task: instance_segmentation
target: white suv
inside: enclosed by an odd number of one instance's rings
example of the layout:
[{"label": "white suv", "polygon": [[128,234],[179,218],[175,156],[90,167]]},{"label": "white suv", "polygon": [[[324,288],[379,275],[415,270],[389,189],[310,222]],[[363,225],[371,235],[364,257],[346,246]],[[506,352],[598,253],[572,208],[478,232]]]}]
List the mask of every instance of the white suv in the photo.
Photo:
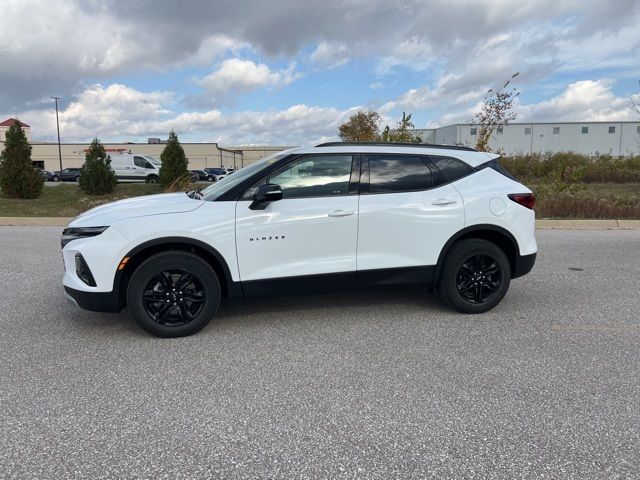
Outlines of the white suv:
[{"label": "white suv", "polygon": [[445,304],[464,313],[480,313],[495,307],[504,296],[512,279],[528,273],[534,265],[537,249],[534,231],[534,194],[499,166],[496,155],[462,147],[392,144],[325,143],[314,147],[287,150],[252,164],[204,190],[133,198],[99,206],[75,218],[63,233],[62,244],[65,267],[64,284],[66,297],[82,308],[97,311],[119,311],[127,306],[133,319],[146,331],[162,337],[189,335],[203,328],[217,312],[221,298],[263,294],[312,292],[372,285],[418,283],[435,287]]}]

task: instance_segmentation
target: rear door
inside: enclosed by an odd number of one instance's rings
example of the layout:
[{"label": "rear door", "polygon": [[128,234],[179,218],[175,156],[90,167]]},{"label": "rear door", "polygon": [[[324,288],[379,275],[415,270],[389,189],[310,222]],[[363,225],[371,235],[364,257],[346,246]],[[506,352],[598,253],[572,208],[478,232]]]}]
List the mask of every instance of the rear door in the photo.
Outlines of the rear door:
[{"label": "rear door", "polygon": [[[352,155],[309,155],[294,160],[267,177],[262,179],[244,193],[236,208],[236,239],[239,270],[244,289],[250,294],[251,283],[258,280],[309,277],[327,274],[345,274],[355,282],[358,209],[357,178],[360,170],[355,167]],[[270,203],[264,210],[249,210],[254,189],[267,182],[280,185],[284,199]],[[301,284],[296,281],[290,284],[294,290]]]},{"label": "rear door", "polygon": [[426,157],[416,155],[374,154],[364,157],[359,208],[359,225],[357,254],[358,274],[369,270],[435,266],[443,246],[449,238],[464,227],[464,208],[462,198],[456,189],[450,184],[444,184],[434,187],[434,175]]}]

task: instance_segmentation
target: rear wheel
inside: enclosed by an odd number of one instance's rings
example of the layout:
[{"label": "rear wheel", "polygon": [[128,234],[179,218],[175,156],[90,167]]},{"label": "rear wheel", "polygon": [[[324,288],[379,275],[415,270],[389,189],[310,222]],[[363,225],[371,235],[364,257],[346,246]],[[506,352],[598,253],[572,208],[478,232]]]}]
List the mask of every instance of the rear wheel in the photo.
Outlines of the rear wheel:
[{"label": "rear wheel", "polygon": [[505,254],[499,247],[492,243],[481,239],[465,239],[453,245],[445,260],[439,284],[439,295],[442,301],[452,308],[464,313],[483,313],[495,307],[503,298],[509,287],[511,276],[510,264]]},{"label": "rear wheel", "polygon": [[207,176],[207,181],[212,182],[216,181],[214,180],[216,179],[212,176],[211,175]]},{"label": "rear wheel", "polygon": [[78,183],[80,182],[80,176],[76,176],[74,180],[77,184]]},{"label": "rear wheel", "polygon": [[201,258],[191,253],[176,251],[169,251],[157,254],[144,261],[134,272],[128,286],[127,297],[129,312],[136,323],[147,332],[160,337],[179,337],[193,334],[205,327],[217,311],[221,299],[220,283],[214,270]]}]

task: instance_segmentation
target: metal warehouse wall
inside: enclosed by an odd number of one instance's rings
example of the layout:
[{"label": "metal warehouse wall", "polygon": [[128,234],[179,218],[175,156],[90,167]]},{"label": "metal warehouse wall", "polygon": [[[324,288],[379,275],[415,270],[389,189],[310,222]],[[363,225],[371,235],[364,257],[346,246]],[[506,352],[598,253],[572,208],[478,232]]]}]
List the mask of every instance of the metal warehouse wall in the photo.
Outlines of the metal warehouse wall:
[{"label": "metal warehouse wall", "polygon": [[[502,133],[496,131],[490,142],[490,149],[494,151],[503,151],[507,154],[541,153],[567,151],[590,155],[601,154],[609,154],[615,156],[640,154],[640,122],[605,122],[563,123],[515,123],[502,127]],[[478,125],[458,124],[440,128],[436,130],[436,143],[455,145],[455,144],[472,146],[476,145]],[[587,128],[587,133],[582,133],[583,126]],[[476,129],[476,135],[471,135],[472,129]]]}]

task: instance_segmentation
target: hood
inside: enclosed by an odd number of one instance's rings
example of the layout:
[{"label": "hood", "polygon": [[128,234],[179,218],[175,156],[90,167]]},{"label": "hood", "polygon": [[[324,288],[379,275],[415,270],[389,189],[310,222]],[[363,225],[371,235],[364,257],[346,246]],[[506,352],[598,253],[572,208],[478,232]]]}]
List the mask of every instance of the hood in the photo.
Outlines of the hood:
[{"label": "hood", "polygon": [[202,205],[203,201],[190,198],[183,192],[178,192],[129,198],[98,206],[79,215],[68,225],[72,227],[101,226],[108,226],[117,221],[132,218],[154,215],[188,212],[194,210]]}]

